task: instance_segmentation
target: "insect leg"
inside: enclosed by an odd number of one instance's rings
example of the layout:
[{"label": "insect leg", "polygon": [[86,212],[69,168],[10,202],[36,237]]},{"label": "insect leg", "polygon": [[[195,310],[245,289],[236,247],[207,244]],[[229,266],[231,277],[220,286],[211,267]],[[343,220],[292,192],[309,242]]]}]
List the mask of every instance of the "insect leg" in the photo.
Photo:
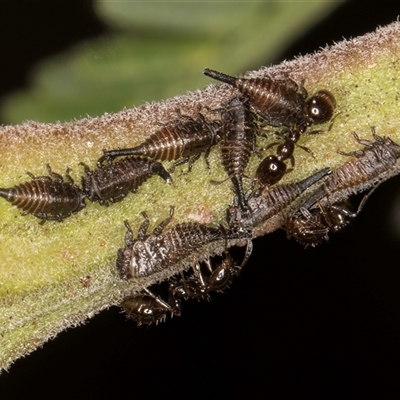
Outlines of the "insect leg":
[{"label": "insect leg", "polygon": [[157,236],[161,234],[165,227],[170,223],[173,218],[174,212],[174,208],[175,207],[171,206],[170,211],[170,216],[165,219],[157,226],[156,227],[153,232],[153,235]]}]

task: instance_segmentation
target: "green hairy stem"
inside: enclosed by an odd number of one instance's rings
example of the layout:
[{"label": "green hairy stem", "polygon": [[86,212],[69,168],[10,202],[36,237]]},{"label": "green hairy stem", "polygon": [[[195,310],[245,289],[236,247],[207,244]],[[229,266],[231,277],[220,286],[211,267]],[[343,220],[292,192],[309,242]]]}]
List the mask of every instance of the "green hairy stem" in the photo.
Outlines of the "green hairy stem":
[{"label": "green hairy stem", "polygon": [[[128,220],[135,233],[143,219],[140,213],[145,210],[151,219],[150,231],[169,214],[170,206],[176,207],[172,225],[186,220],[209,224],[225,223],[227,207],[232,204],[233,194],[230,180],[215,186],[209,180],[223,181],[227,176],[221,165],[217,146],[210,152],[208,169],[203,157],[194,164],[191,172],[187,172],[187,165],[178,166],[173,174],[174,184],[170,186],[156,176],[150,179],[123,201],[107,208],[88,202],[85,209],[61,222],[48,221],[41,226],[33,215],[21,216],[20,211],[4,200],[0,200],[0,251],[2,263],[0,275],[0,368],[5,369],[16,359],[29,353],[66,328],[80,324],[98,312],[112,305],[117,305],[130,294],[176,273],[176,269],[168,270],[161,276],[122,282],[114,269],[117,249],[124,246],[125,227],[123,221]],[[325,167],[336,169],[349,160],[348,156],[338,154],[338,149],[348,152],[361,148],[351,133],[356,132],[361,138],[372,139],[371,126],[375,127],[377,135],[386,136],[400,144],[399,116],[400,68],[400,22],[395,22],[367,35],[335,44],[316,53],[271,67],[249,72],[244,76],[259,77],[269,75],[275,78],[289,77],[299,83],[303,80],[309,95],[320,89],[327,89],[334,94],[337,104],[336,116],[330,130],[323,134],[303,136],[298,143],[310,149],[315,157],[300,149],[295,151],[296,167],[280,183],[297,182]],[[131,147],[139,144],[164,123],[176,119],[179,114],[195,117],[200,107],[205,115],[211,116],[211,110],[221,108],[238,93],[233,87],[213,83],[204,89],[157,103],[153,103],[96,118],[87,118],[67,123],[43,124],[31,121],[18,125],[0,127],[1,143],[0,186],[6,188],[30,180],[26,171],[38,176],[47,174],[45,165],[50,164],[53,171],[63,175],[68,166],[77,184],[83,174],[82,161],[93,169],[103,149]],[[282,219],[278,215],[254,229],[255,235],[260,236],[279,229]],[[253,155],[245,176],[253,177],[260,159]],[[260,148],[277,139],[268,133],[271,139],[259,139]],[[383,179],[397,174],[399,169],[397,164]],[[244,179],[245,190],[250,187],[251,181]],[[317,129],[328,130],[329,122]],[[212,248],[211,252],[221,252],[224,248]],[[275,152],[274,147],[261,154]],[[173,163],[164,163],[168,170]],[[297,203],[284,212],[289,212]]]}]

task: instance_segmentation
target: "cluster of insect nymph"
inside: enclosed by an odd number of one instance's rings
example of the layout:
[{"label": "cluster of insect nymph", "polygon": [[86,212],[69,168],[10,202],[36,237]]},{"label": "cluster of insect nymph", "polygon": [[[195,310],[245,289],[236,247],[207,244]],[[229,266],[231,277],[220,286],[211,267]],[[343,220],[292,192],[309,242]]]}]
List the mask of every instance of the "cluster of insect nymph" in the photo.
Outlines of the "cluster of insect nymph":
[{"label": "cluster of insect nymph", "polygon": [[[84,208],[86,199],[107,206],[124,199],[130,192],[134,192],[153,175],[157,175],[170,185],[173,181],[172,175],[177,165],[187,162],[189,171],[203,152],[206,160],[211,149],[218,145],[221,163],[232,185],[233,201],[227,210],[227,221],[218,225],[209,225],[196,222],[185,222],[173,225],[174,207],[169,210],[169,215],[149,234],[150,221],[146,212],[142,212],[143,220],[136,237],[128,221],[124,221],[126,230],[124,247],[119,249],[116,258],[116,274],[124,281],[152,276],[178,265],[181,272],[169,279],[168,298],[164,300],[147,288],[124,299],[121,306],[128,316],[139,324],[147,325],[165,320],[167,314],[180,316],[182,299],[209,300],[212,292],[223,292],[240,272],[252,252],[252,229],[280,213],[318,182],[322,182],[292,214],[284,216],[282,225],[289,236],[306,246],[313,246],[328,239],[328,235],[349,223],[360,212],[368,194],[355,212],[342,195],[350,188],[369,181],[372,188],[379,181],[378,176],[395,165],[400,155],[400,147],[390,139],[378,136],[373,129],[373,141],[353,137],[365,148],[344,155],[351,157],[348,162],[333,172],[327,167],[297,183],[276,185],[284,176],[295,168],[294,152],[297,145],[314,157],[311,150],[297,143],[302,135],[325,132],[312,130],[311,126],[333,121],[336,108],[335,96],[326,89],[321,89],[309,96],[303,82],[297,83],[289,77],[274,79],[268,76],[256,78],[238,78],[205,68],[203,74],[234,87],[238,95],[233,97],[221,108],[214,110],[198,110],[196,118],[178,113],[178,118],[162,125],[141,144],[130,148],[104,150],[94,170],[82,163],[81,185],[74,183],[67,170],[65,178],[53,172],[47,164],[48,176],[35,176],[29,173],[30,181],[8,188],[0,189],[0,195],[27,214],[32,214],[43,222],[47,220],[61,221]],[[243,184],[246,168],[252,156],[266,151],[268,153],[258,166],[249,189],[245,191]],[[239,261],[235,260],[228,248],[235,245],[245,246],[244,257]],[[261,150],[257,144],[258,138],[273,135],[277,139]],[[162,161],[174,161],[174,167],[167,172]],[[212,245],[219,249],[219,253],[209,251]],[[215,253],[222,254],[217,260]]]}]

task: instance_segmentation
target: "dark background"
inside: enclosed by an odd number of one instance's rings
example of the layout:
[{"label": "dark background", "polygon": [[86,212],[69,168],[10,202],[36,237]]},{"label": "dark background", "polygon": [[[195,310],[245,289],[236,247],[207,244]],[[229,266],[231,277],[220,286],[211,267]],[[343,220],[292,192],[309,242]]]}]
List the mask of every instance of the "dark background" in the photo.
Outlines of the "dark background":
[{"label": "dark background", "polygon": [[[256,240],[252,259],[227,293],[214,295],[211,303],[188,302],[183,305],[183,316],[149,328],[138,328],[114,307],[96,316],[85,325],[62,333],[29,356],[14,363],[9,372],[0,376],[0,399],[18,399],[39,397],[106,398],[121,396],[154,398],[245,397],[340,399],[379,394],[385,398],[398,398],[400,363],[400,298],[399,241],[393,233],[391,221],[400,182],[400,178],[393,178],[376,191],[352,226],[332,237],[330,242],[313,249],[305,249],[293,241],[288,241],[281,231]],[[3,55],[1,64],[0,97],[27,84],[27,72],[39,59],[66,49],[81,40],[104,33],[108,30],[93,14],[90,1],[62,2],[0,2],[0,45]],[[314,51],[325,44],[373,31],[377,26],[393,22],[399,13],[398,2],[371,2],[349,1],[292,46],[281,59]]]}]

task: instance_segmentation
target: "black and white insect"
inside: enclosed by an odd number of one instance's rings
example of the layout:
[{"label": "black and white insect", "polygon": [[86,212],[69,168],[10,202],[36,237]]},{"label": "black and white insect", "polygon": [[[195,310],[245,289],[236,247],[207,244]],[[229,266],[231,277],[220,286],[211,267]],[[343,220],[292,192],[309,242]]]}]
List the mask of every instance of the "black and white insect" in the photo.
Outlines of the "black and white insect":
[{"label": "black and white insect", "polygon": [[238,199],[239,205],[243,213],[249,213],[244,194],[242,181],[245,169],[256,146],[256,127],[254,123],[254,119],[246,101],[244,101],[240,98],[234,98],[228,104],[225,110],[222,111],[223,131],[223,135],[220,147],[221,159],[222,164],[233,184],[235,193]]},{"label": "black and white insect", "polygon": [[163,232],[164,228],[170,223],[173,217],[173,207],[169,216],[156,227],[151,235],[147,234],[149,219],[146,213],[142,213],[144,220],[138,231],[138,239],[134,239],[132,229],[126,220],[125,224],[127,231],[125,237],[125,247],[119,249],[117,255],[116,268],[120,278],[125,280],[133,278],[145,277],[163,271],[172,266],[180,266],[184,270],[200,260],[205,260],[205,247],[215,242],[240,239],[250,240],[251,233],[242,229],[225,229],[223,225],[213,226],[192,222],[180,223]]},{"label": "black and white insect", "polygon": [[102,205],[108,205],[109,202],[114,203],[123,200],[128,193],[136,191],[145,181],[153,175],[157,174],[168,183],[172,184],[172,177],[159,162],[137,157],[127,157],[112,163],[99,167],[93,171],[85,164],[81,163],[87,176],[82,177],[82,188],[84,193],[91,202],[98,202]]},{"label": "black and white insect", "polygon": [[81,210],[85,207],[85,195],[81,189],[75,184],[69,173],[69,169],[67,169],[66,176],[67,182],[65,182],[62,176],[52,171],[50,166],[47,163],[47,169],[50,176],[40,176],[36,177],[28,171],[27,174],[33,180],[15,186],[11,188],[0,188],[0,196],[22,210],[24,215],[31,214],[42,220],[41,224],[48,220],[55,220],[60,221]]},{"label": "black and white insect", "polygon": [[103,150],[104,155],[98,159],[98,166],[101,166],[105,160],[111,160],[121,156],[142,156],[162,161],[167,161],[180,160],[179,164],[185,162],[189,162],[189,171],[194,162],[199,158],[202,152],[205,152],[206,159],[212,147],[218,143],[221,138],[220,129],[222,123],[218,120],[208,120],[199,112],[196,119],[186,116],[180,115],[180,119],[171,122],[163,126],[153,134],[143,143],[136,147],[130,148],[111,150]]},{"label": "black and white insect", "polygon": [[299,182],[283,185],[276,186],[269,188],[265,188],[259,193],[253,196],[250,194],[248,201],[249,206],[252,211],[250,215],[243,215],[237,205],[228,208],[227,217],[229,226],[240,226],[244,228],[253,228],[262,223],[283,210],[299,197],[302,193],[314,184],[332,172],[329,168],[325,168]]}]

